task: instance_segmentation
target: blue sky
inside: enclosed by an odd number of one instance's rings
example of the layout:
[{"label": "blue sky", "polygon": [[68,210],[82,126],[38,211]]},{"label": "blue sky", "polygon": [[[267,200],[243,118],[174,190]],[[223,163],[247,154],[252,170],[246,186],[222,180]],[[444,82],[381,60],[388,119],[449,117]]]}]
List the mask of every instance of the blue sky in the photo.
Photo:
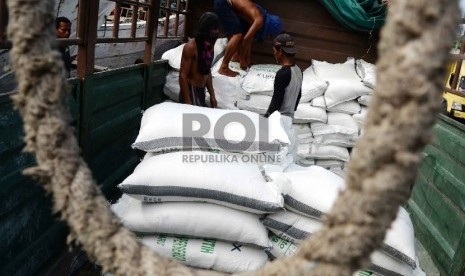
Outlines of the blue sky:
[{"label": "blue sky", "polygon": [[462,11],[462,15],[464,13],[465,9],[465,0],[460,0],[460,4]]}]

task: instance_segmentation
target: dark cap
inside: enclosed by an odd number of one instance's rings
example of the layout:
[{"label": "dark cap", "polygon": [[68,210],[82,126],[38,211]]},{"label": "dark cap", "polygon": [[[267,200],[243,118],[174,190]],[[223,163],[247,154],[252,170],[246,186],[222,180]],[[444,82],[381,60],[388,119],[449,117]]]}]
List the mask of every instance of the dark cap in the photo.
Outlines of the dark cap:
[{"label": "dark cap", "polygon": [[296,54],[297,52],[295,45],[294,39],[288,34],[284,33],[279,35],[275,38],[274,43],[275,46],[279,46],[283,51],[289,54]]}]

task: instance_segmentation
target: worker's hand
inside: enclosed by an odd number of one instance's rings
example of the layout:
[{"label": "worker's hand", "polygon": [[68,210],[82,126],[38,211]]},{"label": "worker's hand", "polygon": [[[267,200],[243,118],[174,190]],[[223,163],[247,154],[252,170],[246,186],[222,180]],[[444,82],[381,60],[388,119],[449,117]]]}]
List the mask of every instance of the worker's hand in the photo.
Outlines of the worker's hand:
[{"label": "worker's hand", "polygon": [[211,96],[210,99],[210,103],[212,108],[217,108],[217,101],[215,96]]}]

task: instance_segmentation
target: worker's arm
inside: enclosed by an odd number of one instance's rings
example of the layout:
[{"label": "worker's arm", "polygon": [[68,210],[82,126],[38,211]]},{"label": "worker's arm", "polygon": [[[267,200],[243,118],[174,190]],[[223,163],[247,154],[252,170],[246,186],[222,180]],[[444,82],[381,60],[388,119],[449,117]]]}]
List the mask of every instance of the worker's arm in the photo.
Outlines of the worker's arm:
[{"label": "worker's arm", "polygon": [[237,14],[244,20],[250,24],[250,26],[243,38],[240,50],[240,65],[242,69],[245,69],[251,65],[252,61],[252,46],[253,40],[256,35],[262,28],[264,24],[264,16],[256,5],[252,1],[248,0],[235,0],[233,6]]},{"label": "worker's arm", "polygon": [[251,25],[243,39],[243,44],[251,44],[253,41],[255,35],[260,31],[264,24],[264,18],[262,14],[256,4],[249,0],[234,0],[233,3],[233,7],[239,16],[240,17]]},{"label": "worker's arm", "polygon": [[255,36],[262,28],[264,24],[264,20],[263,16],[258,8],[255,5],[255,9],[252,11],[253,21],[253,22],[243,39],[245,44],[252,44],[253,40]]},{"label": "worker's arm", "polygon": [[189,94],[188,76],[190,72],[192,65],[193,60],[195,56],[195,51],[194,44],[192,43],[187,43],[183,49],[180,68],[179,81],[180,89],[180,93],[182,93],[182,96],[184,103],[188,104],[192,104]]},{"label": "worker's arm", "polygon": [[207,79],[207,81],[206,86],[210,96],[210,103],[212,108],[216,108],[217,106],[216,95],[215,97],[214,89],[212,83],[212,76],[210,72]]},{"label": "worker's arm", "polygon": [[275,78],[274,87],[274,91],[270,105],[265,115],[265,117],[269,117],[272,113],[280,109],[281,106],[284,100],[285,92],[286,87],[289,85],[291,78],[291,69],[288,67],[282,67],[277,73]]},{"label": "worker's arm", "polygon": [[300,101],[301,97],[301,90],[300,88],[296,103],[294,111],[296,111]]}]

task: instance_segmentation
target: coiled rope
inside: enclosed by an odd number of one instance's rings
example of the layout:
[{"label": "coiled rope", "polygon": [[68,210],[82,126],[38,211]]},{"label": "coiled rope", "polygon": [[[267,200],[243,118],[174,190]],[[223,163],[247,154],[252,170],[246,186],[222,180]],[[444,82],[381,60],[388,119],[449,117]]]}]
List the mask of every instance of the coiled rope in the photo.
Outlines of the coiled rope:
[{"label": "coiled rope", "polygon": [[[381,245],[386,231],[395,217],[399,206],[406,203],[410,193],[410,186],[414,181],[423,148],[431,139],[431,128],[435,121],[439,106],[449,49],[454,38],[454,30],[458,23],[459,11],[457,1],[437,0],[418,0],[404,1],[398,0],[391,3],[386,25],[382,31],[377,68],[378,84],[369,110],[364,134],[359,140],[351,162],[346,180],[347,188],[339,197],[331,213],[326,216],[324,229],[302,244],[296,256],[272,262],[253,275],[351,275],[355,270],[368,265],[370,253]],[[55,46],[53,0],[8,0],[10,16],[8,34],[13,44],[11,55],[20,93],[13,98],[24,120],[26,151],[36,154],[38,166],[24,171],[29,175],[39,179],[47,191],[53,193],[54,209],[70,226],[69,242],[76,242],[84,248],[90,257],[98,261],[104,269],[118,275],[175,275],[220,274],[215,272],[199,271],[159,256],[140,244],[129,230],[125,229],[113,214],[93,179],[89,169],[79,154],[78,144],[69,125],[70,116],[65,104],[67,87],[60,55],[52,46]]]}]

